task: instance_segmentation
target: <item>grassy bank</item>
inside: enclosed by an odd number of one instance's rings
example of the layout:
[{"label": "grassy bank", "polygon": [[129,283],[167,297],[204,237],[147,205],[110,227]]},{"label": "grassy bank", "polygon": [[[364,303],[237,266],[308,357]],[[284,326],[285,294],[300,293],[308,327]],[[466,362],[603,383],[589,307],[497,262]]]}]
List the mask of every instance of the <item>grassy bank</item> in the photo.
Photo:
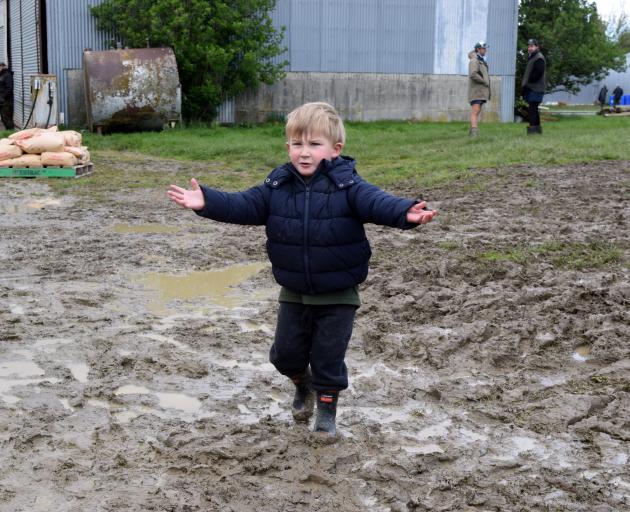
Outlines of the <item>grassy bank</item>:
[{"label": "grassy bank", "polygon": [[[343,153],[357,158],[359,171],[368,179],[379,185],[391,185],[402,180],[424,185],[447,182],[458,177],[468,169],[526,164],[544,165],[601,160],[630,159],[630,118],[601,118],[597,116],[561,120],[545,123],[543,137],[525,135],[525,126],[521,124],[488,123],[481,126],[481,136],[471,141],[467,136],[467,125],[463,123],[423,123],[399,122],[347,123],[347,143]],[[222,127],[177,129],[160,133],[117,134],[103,137],[88,134],[86,141],[95,156],[98,165],[98,151],[124,151],[175,159],[208,162],[212,167],[238,173],[240,178],[230,180],[232,186],[248,185],[255,182],[270,169],[286,160],[283,126],[279,124],[254,127]]]}]

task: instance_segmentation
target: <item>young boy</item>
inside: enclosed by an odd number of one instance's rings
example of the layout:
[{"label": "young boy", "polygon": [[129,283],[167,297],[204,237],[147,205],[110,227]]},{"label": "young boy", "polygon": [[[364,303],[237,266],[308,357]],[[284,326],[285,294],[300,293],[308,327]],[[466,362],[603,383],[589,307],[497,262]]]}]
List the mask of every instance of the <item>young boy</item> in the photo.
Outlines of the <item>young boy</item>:
[{"label": "young boy", "polygon": [[363,225],[368,222],[406,229],[430,222],[437,212],[425,209],[425,203],[392,196],[363,180],[356,172],[354,160],[341,154],[345,141],[345,128],[335,109],[327,103],[318,102],[302,105],[289,114],[286,126],[287,146],[290,162],[273,170],[262,184],[238,193],[224,193],[198,184],[195,178],[191,180],[192,190],[171,185],[167,194],[175,203],[195,211],[198,215],[222,222],[266,226],[267,250],[275,279],[281,286],[278,317],[274,343],[270,351],[270,361],[280,373],[290,378],[296,387],[291,410],[296,421],[308,421],[313,413],[316,392],[317,414],[313,430],[334,436],[336,432],[335,420],[338,394],[348,386],[347,370],[344,360],[353,325],[356,310],[360,305],[358,285],[366,279],[371,251]]}]

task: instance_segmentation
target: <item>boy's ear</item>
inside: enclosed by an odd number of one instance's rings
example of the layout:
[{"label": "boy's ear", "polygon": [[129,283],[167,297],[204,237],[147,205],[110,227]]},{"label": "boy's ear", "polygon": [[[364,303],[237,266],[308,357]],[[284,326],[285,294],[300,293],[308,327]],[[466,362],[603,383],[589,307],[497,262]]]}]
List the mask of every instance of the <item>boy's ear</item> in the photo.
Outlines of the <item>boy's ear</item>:
[{"label": "boy's ear", "polygon": [[334,158],[338,157],[341,153],[343,149],[344,145],[342,144],[344,143],[338,142],[334,144],[333,149],[333,156]]}]

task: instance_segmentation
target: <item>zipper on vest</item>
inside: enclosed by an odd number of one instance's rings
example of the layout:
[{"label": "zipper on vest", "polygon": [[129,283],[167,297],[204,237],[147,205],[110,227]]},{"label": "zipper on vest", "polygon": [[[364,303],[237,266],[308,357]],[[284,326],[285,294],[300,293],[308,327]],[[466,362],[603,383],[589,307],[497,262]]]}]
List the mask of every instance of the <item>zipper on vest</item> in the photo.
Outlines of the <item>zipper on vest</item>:
[{"label": "zipper on vest", "polygon": [[305,183],[305,195],[304,218],[304,247],[303,256],[304,260],[305,274],[307,285],[311,294],[314,293],[313,290],[310,272],[309,263],[309,256],[308,252],[309,240],[308,234],[309,232],[309,221],[310,199],[310,185]]}]

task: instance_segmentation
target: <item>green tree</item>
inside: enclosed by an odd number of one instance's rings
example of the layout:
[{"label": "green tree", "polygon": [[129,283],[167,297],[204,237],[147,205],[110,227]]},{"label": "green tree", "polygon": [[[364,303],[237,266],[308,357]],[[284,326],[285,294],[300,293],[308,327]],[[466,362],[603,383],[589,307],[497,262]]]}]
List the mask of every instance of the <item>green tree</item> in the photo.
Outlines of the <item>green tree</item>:
[{"label": "green tree", "polygon": [[520,91],[520,83],[527,63],[528,55],[526,49],[528,39],[535,38],[540,42],[541,50],[547,59],[547,92],[561,91],[576,92],[581,86],[604,78],[609,70],[623,71],[625,67],[624,53],[617,43],[607,36],[607,27],[598,14],[595,4],[586,0],[521,0],[519,14],[517,63],[517,91]]},{"label": "green tree", "polygon": [[274,63],[273,59],[286,50],[281,46],[283,33],[274,29],[270,15],[277,0],[106,0],[91,9],[100,29],[117,35],[126,47],[172,47],[176,56],[183,94],[183,109],[185,118],[196,120],[210,120],[215,116],[218,106],[227,98],[231,98],[250,88],[255,88],[262,83],[270,84],[282,77],[286,62]]},{"label": "green tree", "polygon": [[615,40],[620,48],[626,53],[630,52],[630,20],[625,12],[620,14],[611,16],[608,21],[608,26],[607,33],[611,39]]},{"label": "green tree", "polygon": [[630,52],[630,29],[620,34],[617,41],[619,46],[622,50],[625,54],[626,53]]}]

